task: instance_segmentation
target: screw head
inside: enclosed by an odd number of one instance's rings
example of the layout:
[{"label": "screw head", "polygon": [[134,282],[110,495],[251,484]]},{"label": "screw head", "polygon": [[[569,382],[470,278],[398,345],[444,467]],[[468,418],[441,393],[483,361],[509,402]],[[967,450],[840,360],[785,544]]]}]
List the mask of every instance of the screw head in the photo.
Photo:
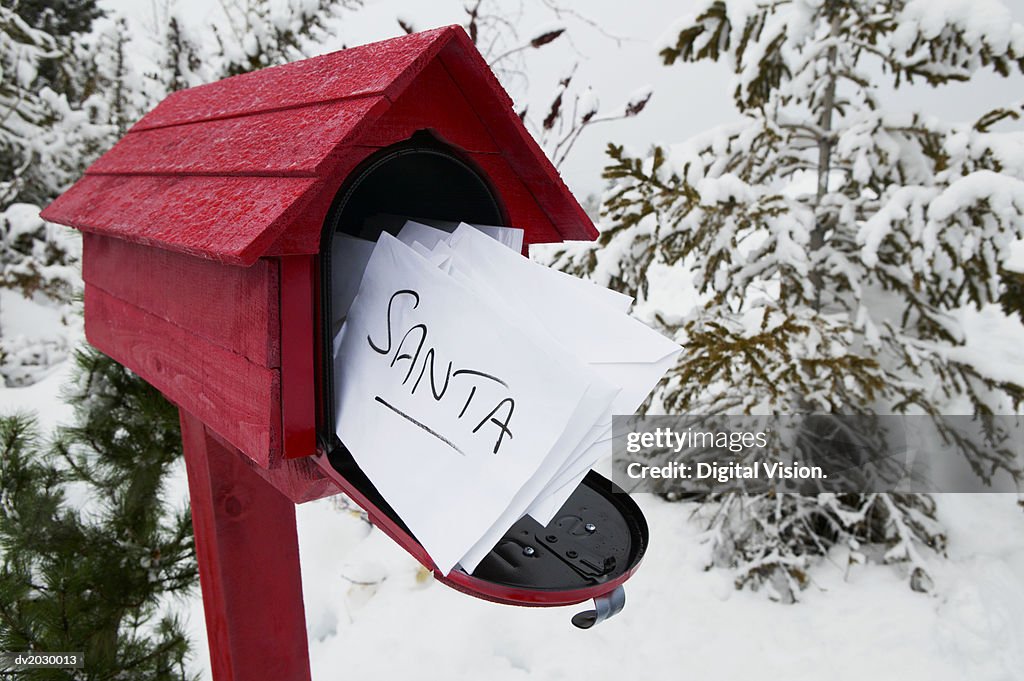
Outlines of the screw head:
[{"label": "screw head", "polygon": [[573,559],[577,558],[578,557],[578,553],[574,550],[568,550],[566,554],[568,558]]},{"label": "screw head", "polygon": [[586,532],[591,533],[595,532],[597,528],[595,524],[591,523],[586,523],[585,528]]},{"label": "screw head", "polygon": [[523,550],[523,554],[526,556],[532,556],[536,553],[534,548],[530,546],[526,546]]},{"label": "screw head", "polygon": [[557,542],[558,538],[554,535],[547,535],[545,538],[547,542],[553,543]]}]

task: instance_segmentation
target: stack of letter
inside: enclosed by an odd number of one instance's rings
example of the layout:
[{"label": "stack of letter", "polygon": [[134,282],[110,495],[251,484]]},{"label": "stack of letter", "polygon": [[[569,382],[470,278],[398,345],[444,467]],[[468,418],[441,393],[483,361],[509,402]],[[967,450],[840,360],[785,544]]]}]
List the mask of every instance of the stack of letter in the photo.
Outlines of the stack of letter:
[{"label": "stack of letter", "polygon": [[396,237],[384,232],[375,243],[337,234],[332,249],[332,300],[337,332],[334,347],[336,433],[369,479],[404,521],[444,575],[457,565],[470,574],[512,524],[527,513],[546,526],[596,462],[611,454],[611,414],[633,414],[675,360],[680,347],[627,314],[631,298],[532,262],[521,255],[522,230],[459,224],[452,232],[409,220]]}]

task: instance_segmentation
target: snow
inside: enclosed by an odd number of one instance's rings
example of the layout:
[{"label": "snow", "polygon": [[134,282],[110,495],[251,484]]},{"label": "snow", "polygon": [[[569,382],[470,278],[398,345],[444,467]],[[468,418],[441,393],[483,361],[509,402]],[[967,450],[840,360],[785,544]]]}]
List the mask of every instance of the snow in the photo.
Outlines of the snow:
[{"label": "snow", "polygon": [[732,201],[739,203],[751,202],[754,197],[753,189],[733,173],[727,173],[718,177],[703,177],[696,183],[696,190],[700,195],[701,205],[712,206],[717,203],[725,203]]},{"label": "snow", "polygon": [[934,188],[910,186],[911,187],[901,187],[892,192],[888,202],[865,222],[858,233],[858,242],[862,244],[861,258],[870,268],[878,262],[877,251],[883,240],[891,233],[896,222],[906,220],[914,208],[928,202],[935,196],[936,192]]},{"label": "snow", "polygon": [[9,239],[13,241],[26,234],[31,234],[44,227],[44,222],[39,216],[39,207],[33,204],[21,203],[14,203],[1,213],[6,226]]},{"label": "snow", "polygon": [[618,616],[585,633],[570,627],[569,618],[585,606],[549,609],[511,608],[470,598],[422,577],[417,564],[382,534],[352,516],[338,513],[327,500],[299,507],[299,531],[314,678],[413,678],[429,670],[429,678],[476,679],[605,679],[679,677],[724,679],[757,678],[818,681],[824,674],[837,681],[873,678],[992,681],[1016,678],[1024,648],[1024,624],[1018,616],[1024,604],[1024,521],[1012,495],[944,495],[939,498],[941,515],[950,528],[950,561],[936,565],[937,596],[913,593],[895,568],[848,564],[848,549],[837,550],[811,574],[814,582],[797,605],[785,606],[767,601],[762,594],[734,591],[728,572],[703,570],[709,555],[698,525],[687,520],[696,507],[691,504],[671,504],[647,495],[636,496],[651,524],[652,544],[643,565],[627,586],[627,608]]},{"label": "snow", "polygon": [[71,310],[71,306],[56,306],[38,294],[32,299],[26,298],[18,292],[7,289],[0,289],[0,348],[5,356],[0,372],[6,385],[19,385],[32,383],[56,364],[65,360],[69,355],[69,335],[73,333],[79,321]]},{"label": "snow", "polygon": [[598,113],[599,107],[599,101],[597,96],[591,87],[587,87],[579,96],[577,102],[577,114],[581,120],[588,120]]},{"label": "snow", "polygon": [[949,351],[949,356],[972,366],[985,376],[1002,381],[1011,381],[1024,386],[1024,327],[1017,318],[1007,316],[998,305],[992,304],[979,309],[968,306],[957,311],[956,318],[965,331],[965,345]]},{"label": "snow", "polygon": [[948,23],[959,27],[964,31],[964,40],[971,45],[983,40],[1000,53],[1012,46],[1018,52],[1024,50],[1024,32],[1019,25],[1014,24],[1012,14],[1007,6],[998,0],[910,0],[903,9],[898,20],[899,28],[894,35],[894,42],[908,52],[912,45],[914,34],[918,30],[925,39],[933,39],[939,36]]},{"label": "snow", "polygon": [[639,105],[648,101],[653,95],[654,89],[652,85],[648,84],[636,88],[627,98],[627,108],[632,109]]},{"label": "snow", "polygon": [[7,388],[0,385],[0,414],[29,413],[34,414],[41,433],[51,432],[54,427],[60,425],[68,425],[72,422],[73,412],[71,407],[63,402],[58,397],[63,386],[69,382],[72,372],[71,361],[65,361],[48,369],[37,382],[25,387]]},{"label": "snow", "polygon": [[1005,268],[1011,271],[1024,273],[1024,241],[1018,240],[1009,244],[1007,260],[1003,263]]},{"label": "snow", "polygon": [[[982,170],[970,174],[953,182],[932,201],[929,210],[929,217],[940,221],[948,219],[951,215],[982,200],[986,201],[994,212],[1002,216],[1008,221],[1021,221],[1021,217],[1024,213],[1024,181],[1012,177],[1008,175],[987,170]],[[1024,223],[1017,228],[1024,231]]]}]

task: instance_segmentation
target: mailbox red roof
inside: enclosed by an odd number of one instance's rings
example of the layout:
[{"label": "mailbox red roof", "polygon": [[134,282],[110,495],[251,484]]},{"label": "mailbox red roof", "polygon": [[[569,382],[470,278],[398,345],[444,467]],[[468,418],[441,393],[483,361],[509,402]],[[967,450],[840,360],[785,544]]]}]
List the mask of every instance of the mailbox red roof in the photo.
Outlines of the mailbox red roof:
[{"label": "mailbox red roof", "polygon": [[367,149],[384,144],[381,126],[429,127],[432,118],[446,120],[449,140],[487,162],[502,160],[492,171],[511,175],[494,181],[514,184],[535,201],[540,225],[518,225],[534,231],[530,242],[595,238],[594,227],[512,108],[512,103],[461,27],[451,26],[353,48],[173,93],[145,116],[72,187],[42,212],[44,218],[85,231],[246,267],[262,256],[315,253],[327,205],[323,200]]}]

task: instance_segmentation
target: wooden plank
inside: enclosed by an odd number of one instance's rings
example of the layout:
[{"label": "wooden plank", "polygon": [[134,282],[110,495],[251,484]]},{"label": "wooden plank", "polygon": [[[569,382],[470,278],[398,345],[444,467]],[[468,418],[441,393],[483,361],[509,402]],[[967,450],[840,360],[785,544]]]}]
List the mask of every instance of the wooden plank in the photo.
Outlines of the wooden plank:
[{"label": "wooden plank", "polygon": [[279,279],[277,261],[262,259],[248,268],[228,265],[132,243],[119,239],[88,233],[83,235],[83,278],[89,284],[221,347],[244,356],[255,364],[272,368],[280,366]]},{"label": "wooden plank", "polygon": [[322,468],[314,462],[314,457],[305,457],[297,459],[285,460],[276,468],[264,469],[252,463],[252,470],[296,505],[340,494],[341,490],[336,483],[324,474]]},{"label": "wooden plank", "polygon": [[86,175],[42,212],[44,219],[79,229],[231,264],[250,266],[302,211],[318,184],[317,180],[308,178],[172,176]]},{"label": "wooden plank", "polygon": [[269,469],[263,468],[235,448],[226,440],[213,430],[206,428],[206,435],[219,443],[222,447],[235,452],[251,470],[296,505],[336,495],[343,492],[337,483],[326,475],[322,467],[316,463],[315,457],[306,457],[290,460],[278,459],[275,466]]},{"label": "wooden plank", "polygon": [[315,287],[319,284],[314,280],[316,255],[281,257],[281,368],[283,451],[287,460],[316,454],[316,379],[314,375],[314,313]]},{"label": "wooden plank", "polygon": [[448,73],[440,60],[434,60],[396,100],[393,106],[373,125],[367,127],[365,132],[354,138],[353,144],[368,146],[387,146],[406,140],[419,130],[430,129],[446,142],[466,151],[497,152],[498,148],[485,127]]},{"label": "wooden plank", "polygon": [[181,424],[212,674],[214,681],[310,681],[310,671],[294,505],[247,466],[239,452],[210,436],[199,418],[182,409]]},{"label": "wooden plank", "polygon": [[[322,467],[315,463],[315,457],[306,457],[291,460],[279,459],[276,467],[268,469],[260,467],[248,457],[238,454],[253,471],[296,505],[335,495],[342,492],[336,482],[326,475]],[[223,446],[229,449],[234,449],[231,444],[216,433],[207,428],[207,435],[216,440]]]},{"label": "wooden plank", "polygon": [[85,331],[90,343],[143,378],[179,407],[192,413],[261,466],[269,468],[280,455],[280,384],[278,371],[259,366],[239,355],[226,350],[86,283],[85,292]]},{"label": "wooden plank", "polygon": [[220,81],[173,93],[133,127],[133,131],[292,107],[305,104],[376,94],[391,95],[401,91],[430,59],[458,32],[464,33],[460,27],[449,26],[353,48],[225,79]]},{"label": "wooden plank", "polygon": [[328,212],[341,186],[357,166],[378,149],[361,147],[341,146],[334,153],[331,160],[332,165],[323,171],[323,183],[308,193],[309,200],[304,209],[266,250],[263,256],[315,254],[319,252],[322,233]]},{"label": "wooden plank", "polygon": [[170,128],[132,130],[88,169],[88,173],[115,174],[185,174],[313,176],[332,151],[362,125],[367,126],[388,108],[387,99],[377,96],[300,107],[258,114],[178,125]]}]

